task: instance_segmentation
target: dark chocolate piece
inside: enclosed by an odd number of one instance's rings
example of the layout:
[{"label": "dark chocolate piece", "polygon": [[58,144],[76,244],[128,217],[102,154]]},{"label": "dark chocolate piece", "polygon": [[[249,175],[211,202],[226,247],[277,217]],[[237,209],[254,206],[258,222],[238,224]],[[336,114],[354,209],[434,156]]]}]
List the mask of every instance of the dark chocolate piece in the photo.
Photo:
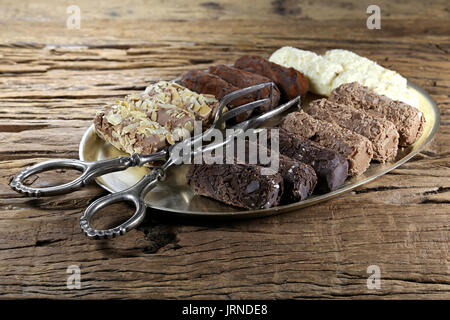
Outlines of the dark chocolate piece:
[{"label": "dark chocolate piece", "polygon": [[[282,197],[282,203],[288,203],[297,202],[305,199],[312,194],[317,183],[317,177],[313,168],[309,165],[291,158],[285,155],[281,154],[276,150],[271,150],[269,142],[267,145],[269,147],[263,147],[262,145],[246,140],[244,144],[245,149],[243,154],[238,154],[237,152],[239,144],[235,141],[235,163],[256,164],[268,168],[278,169],[278,173],[280,173],[284,182],[284,191]],[[278,157],[278,167],[276,168],[274,163],[266,163],[261,160],[260,155],[262,154],[272,159]],[[250,154],[254,155],[254,159],[250,159]]]},{"label": "dark chocolate piece", "polygon": [[187,175],[187,182],[193,189],[196,194],[209,197],[233,206],[250,209],[263,209],[276,206],[280,203],[283,190],[283,180],[281,174],[265,175],[261,174],[262,167],[256,165],[236,164],[194,164],[190,166]]},{"label": "dark chocolate piece", "polygon": [[[199,70],[190,70],[177,82],[181,85],[195,92],[203,94],[213,94],[219,101],[226,95],[234,91],[239,90],[239,88],[229,83],[218,76]],[[232,101],[228,106],[230,109],[254,101],[254,97],[249,95]],[[236,122],[240,122],[248,119],[252,112],[251,110],[236,117]]]},{"label": "dark chocolate piece", "polygon": [[329,148],[338,152],[349,160],[349,175],[360,175],[369,167],[373,154],[373,150],[372,143],[366,138],[356,133],[332,123],[316,119],[302,111],[291,113],[284,117],[280,126],[292,134],[297,134],[314,141],[325,147]]},{"label": "dark chocolate piece", "polygon": [[[337,152],[321,146],[318,144],[301,136],[293,135],[281,128],[274,128],[279,129],[278,138],[279,152],[284,155],[309,165],[313,167],[317,175],[318,181],[315,191],[325,193],[339,188],[345,181],[348,175],[348,161],[341,155]],[[268,130],[268,140],[267,147],[271,148],[270,130]]]},{"label": "dark chocolate piece", "polygon": [[[224,65],[218,65],[216,66],[211,66],[208,70],[209,73],[219,76],[219,77],[238,88],[245,88],[254,85],[263,83],[272,82],[272,80],[266,77],[260,75]],[[264,112],[276,107],[278,105],[280,98],[280,91],[275,84],[273,92],[272,101],[271,106],[261,108],[261,111]],[[271,87],[267,87],[256,92],[252,94],[253,100],[257,100],[267,98],[270,96]]]},{"label": "dark chocolate piece", "polygon": [[317,177],[313,168],[306,164],[283,155],[280,155],[279,162],[280,167],[279,171],[283,178],[284,182],[283,203],[291,203],[304,200],[312,194],[317,183]]},{"label": "dark chocolate piece", "polygon": [[283,100],[290,100],[298,96],[305,97],[309,89],[308,79],[300,72],[293,68],[287,68],[267,60],[261,57],[245,55],[236,60],[234,67],[237,68],[264,76],[272,80],[280,90],[282,95]]}]

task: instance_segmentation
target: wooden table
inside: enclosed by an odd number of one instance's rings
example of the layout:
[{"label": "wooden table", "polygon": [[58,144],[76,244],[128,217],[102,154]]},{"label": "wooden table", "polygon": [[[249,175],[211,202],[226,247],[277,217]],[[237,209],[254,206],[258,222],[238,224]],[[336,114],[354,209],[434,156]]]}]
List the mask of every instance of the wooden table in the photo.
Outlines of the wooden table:
[{"label": "wooden table", "polygon": [[[366,25],[368,1],[197,1],[150,1],[146,4],[127,0],[75,1],[81,11],[81,29],[67,29],[67,1],[3,0],[0,7],[0,298],[214,298],[263,298],[267,299],[306,298],[450,298],[449,246],[450,228],[450,61],[450,10],[448,1],[378,1],[382,17],[380,30],[368,30]],[[113,240],[89,240],[80,230],[79,217],[89,203],[107,193],[95,184],[69,195],[37,199],[23,197],[10,189],[7,182],[20,170],[39,161],[56,158],[78,158],[78,142],[97,111],[104,103],[142,89],[153,80],[174,78],[186,70],[222,63],[230,63],[241,54],[255,54],[267,57],[276,49],[286,45],[322,52],[331,48],[349,49],[399,72],[428,91],[440,106],[442,121],[438,135],[426,149],[400,168],[349,194],[306,209],[268,218],[235,222],[175,221],[153,217],[140,228]],[[66,285],[69,265],[79,265],[81,272],[81,289],[68,289]],[[368,265],[378,265],[381,270],[381,289],[367,289]],[[39,175],[42,185],[58,182],[68,174],[61,172],[51,177]]]}]

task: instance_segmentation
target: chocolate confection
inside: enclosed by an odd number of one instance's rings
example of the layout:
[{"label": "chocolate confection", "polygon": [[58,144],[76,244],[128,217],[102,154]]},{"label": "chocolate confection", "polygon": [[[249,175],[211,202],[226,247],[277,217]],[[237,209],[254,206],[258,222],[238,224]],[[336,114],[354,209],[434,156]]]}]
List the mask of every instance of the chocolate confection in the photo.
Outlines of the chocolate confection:
[{"label": "chocolate confection", "polygon": [[[209,73],[219,76],[219,77],[238,88],[245,88],[254,85],[263,83],[272,82],[272,80],[266,77],[260,75],[224,65],[218,65],[216,66],[211,66],[208,70]],[[264,112],[272,108],[274,108],[278,105],[280,98],[280,91],[275,85],[274,87],[272,99],[272,102],[270,106],[261,108],[261,111]],[[252,94],[252,100],[257,100],[266,98],[270,97],[271,88],[267,87]]]},{"label": "chocolate confection", "polygon": [[187,174],[187,182],[193,189],[196,194],[212,198],[230,205],[250,209],[262,209],[276,206],[280,203],[283,191],[283,179],[281,174],[265,175],[261,174],[262,167],[257,165],[243,164],[194,164],[189,167]]},{"label": "chocolate confection", "polygon": [[287,68],[267,60],[261,57],[245,55],[236,60],[234,67],[237,68],[264,76],[272,80],[280,90],[283,100],[290,100],[298,96],[305,97],[309,89],[308,79],[300,72],[293,68]]},{"label": "chocolate confection", "polygon": [[260,159],[259,155],[263,154],[272,159],[278,157],[278,173],[280,173],[284,182],[284,191],[282,197],[282,203],[290,203],[300,201],[306,199],[313,192],[317,182],[317,177],[314,169],[310,166],[304,163],[283,155],[276,151],[253,142],[245,140],[245,154],[238,154],[237,149],[239,144],[235,140],[235,163],[242,163],[251,164],[249,154],[255,154],[255,164],[265,167],[274,167],[271,163],[266,164]]},{"label": "chocolate confection", "polygon": [[[275,128],[279,129],[278,138],[279,152],[284,155],[309,165],[312,166],[316,173],[318,181],[315,190],[323,193],[335,190],[341,186],[345,181],[348,175],[348,160],[337,152],[327,148],[323,147],[318,144],[299,135],[293,135],[281,128]],[[267,147],[271,148],[270,130],[268,130],[268,138]]]},{"label": "chocolate confection", "polygon": [[[219,101],[226,95],[239,89],[239,88],[229,83],[218,76],[199,70],[192,70],[185,73],[179,82],[179,84],[197,93],[214,95]],[[230,109],[254,101],[253,96],[246,96],[232,101],[228,106]],[[252,110],[247,112],[236,117],[236,122],[240,122],[246,120],[252,114]]]},{"label": "chocolate confection", "polygon": [[162,81],[148,87],[143,93],[130,95],[121,101],[116,101],[113,105],[108,105],[99,112],[94,119],[95,130],[99,137],[121,150],[130,154],[137,153],[150,154],[160,150],[166,146],[171,145],[190,136],[194,128],[194,120],[201,120],[204,127],[208,126],[218,104],[217,99],[211,95],[201,95],[183,87],[178,84]]},{"label": "chocolate confection", "polygon": [[114,124],[108,120],[108,115],[111,115],[111,110],[107,108],[97,114],[93,121],[97,135],[105,141],[109,142],[118,149],[131,154],[136,153],[151,154],[160,150],[168,145],[167,138],[172,139],[171,132],[166,128],[153,121],[151,121],[145,112],[137,111],[125,117],[121,118],[120,122]]},{"label": "chocolate confection", "polygon": [[399,145],[406,146],[415,142],[422,134],[426,120],[423,114],[417,109],[403,102],[392,100],[385,96],[377,94],[356,82],[344,84],[333,90],[329,99],[338,103],[347,105],[351,105],[357,108],[386,119],[394,123],[399,133]]},{"label": "chocolate confection", "polygon": [[348,129],[368,138],[372,143],[374,152],[373,159],[383,163],[390,160],[394,159],[397,154],[399,135],[394,124],[386,119],[374,116],[348,105],[344,105],[323,99],[318,99],[310,103],[306,111],[310,115],[317,119],[324,120],[338,125],[341,127]]},{"label": "chocolate confection", "polygon": [[299,135],[316,142],[323,146],[338,152],[349,160],[349,175],[358,175],[362,173],[369,167],[373,154],[373,150],[372,143],[366,138],[356,133],[332,123],[325,121],[316,119],[302,111],[291,113],[284,117],[281,124],[282,128],[293,134]]}]

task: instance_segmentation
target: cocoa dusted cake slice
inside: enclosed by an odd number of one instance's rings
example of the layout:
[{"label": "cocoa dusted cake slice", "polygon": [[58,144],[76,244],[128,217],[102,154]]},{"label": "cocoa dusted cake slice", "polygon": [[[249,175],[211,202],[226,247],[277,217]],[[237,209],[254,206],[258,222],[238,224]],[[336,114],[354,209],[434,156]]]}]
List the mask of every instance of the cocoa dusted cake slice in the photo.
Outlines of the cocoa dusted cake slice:
[{"label": "cocoa dusted cake slice", "polygon": [[[348,160],[337,152],[327,148],[323,147],[316,143],[299,135],[293,135],[281,128],[274,128],[278,130],[278,147],[281,154],[289,157],[311,166],[315,170],[318,181],[315,190],[323,193],[332,191],[342,186],[348,176]],[[270,138],[271,131],[269,129],[268,134],[268,141],[267,146],[270,148],[271,139]]]},{"label": "cocoa dusted cake slice", "polygon": [[422,134],[426,120],[423,114],[417,109],[401,101],[392,100],[386,96],[377,94],[356,82],[352,82],[340,86],[332,91],[329,100],[342,104],[351,105],[357,108],[386,119],[394,123],[399,133],[399,144],[402,146],[407,146],[415,142]]},{"label": "cocoa dusted cake slice", "polygon": [[[272,82],[272,80],[268,78],[255,73],[248,72],[243,70],[231,67],[224,65],[218,65],[209,67],[208,72],[217,76],[221,78],[227,82],[238,88],[245,88],[254,85],[265,83]],[[265,112],[277,106],[280,100],[280,92],[276,84],[273,89],[273,92],[271,104],[269,107],[264,107],[260,108],[260,112]],[[270,97],[271,90],[270,86],[252,94],[251,93],[252,100],[257,100],[266,98]]]},{"label": "cocoa dusted cake slice", "polygon": [[272,80],[280,90],[283,100],[290,100],[298,96],[305,97],[309,89],[308,79],[300,72],[293,68],[287,68],[258,56],[253,56],[245,55],[235,61],[234,67],[237,68],[264,76]]},{"label": "cocoa dusted cake slice", "polygon": [[368,138],[373,143],[374,154],[373,159],[383,163],[394,159],[397,153],[398,147],[399,135],[394,124],[386,119],[371,115],[350,105],[345,105],[330,101],[326,99],[319,99],[311,102],[305,112],[317,119],[324,120],[338,125],[344,128],[348,129]]},{"label": "cocoa dusted cake slice", "polygon": [[[181,85],[191,90],[200,94],[209,94],[215,96],[219,101],[226,95],[232,92],[239,90],[239,88],[229,83],[218,76],[199,70],[191,70],[184,74],[178,82]],[[249,95],[232,101],[228,106],[230,109],[254,101],[253,97]],[[236,117],[236,122],[241,122],[247,119],[251,115],[252,111],[251,109],[245,113],[241,114]]]},{"label": "cocoa dusted cake slice", "polygon": [[291,113],[284,117],[280,126],[292,134],[299,135],[316,142],[325,147],[337,151],[349,160],[349,174],[353,176],[361,174],[369,167],[373,154],[373,147],[371,142],[366,138],[354,132],[329,122],[321,120],[315,119],[307,113],[302,111]]},{"label": "cocoa dusted cake slice", "polygon": [[193,189],[196,194],[211,198],[233,206],[250,209],[263,209],[277,206],[280,203],[283,191],[283,179],[281,174],[277,173],[270,175],[265,175],[260,171],[264,168],[258,165],[242,164],[192,164],[187,173],[187,182]]}]

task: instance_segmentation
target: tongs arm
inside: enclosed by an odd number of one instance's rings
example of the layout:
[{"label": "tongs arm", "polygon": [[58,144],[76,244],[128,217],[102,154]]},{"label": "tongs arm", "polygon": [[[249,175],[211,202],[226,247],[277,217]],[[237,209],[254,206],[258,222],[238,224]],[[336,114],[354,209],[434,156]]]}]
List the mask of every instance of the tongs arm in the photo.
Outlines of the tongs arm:
[{"label": "tongs arm", "polygon": [[[148,162],[162,159],[168,154],[166,149],[148,156],[143,156],[136,154],[129,156],[125,156],[91,162],[72,159],[61,159],[42,162],[28,168],[22,171],[11,180],[10,185],[15,191],[22,193],[28,196],[40,197],[41,196],[50,196],[68,193],[79,189],[91,181],[96,177],[112,172],[121,171],[133,166],[139,166]],[[24,184],[25,179],[40,172],[54,170],[62,168],[74,169],[82,172],[82,174],[72,181],[61,185],[42,188],[28,186]]]},{"label": "tongs arm", "polygon": [[[89,205],[80,219],[80,225],[85,234],[91,238],[109,238],[121,235],[130,230],[135,228],[144,220],[146,212],[146,205],[144,199],[145,195],[158,184],[160,180],[164,179],[165,175],[165,169],[169,163],[170,160],[162,167],[154,169],[148,174],[143,177],[138,183],[127,189],[119,192],[110,194],[104,197],[98,199]],[[101,209],[118,202],[131,202],[135,208],[135,212],[129,219],[118,226],[105,230],[96,229],[91,226],[92,219]]]}]

